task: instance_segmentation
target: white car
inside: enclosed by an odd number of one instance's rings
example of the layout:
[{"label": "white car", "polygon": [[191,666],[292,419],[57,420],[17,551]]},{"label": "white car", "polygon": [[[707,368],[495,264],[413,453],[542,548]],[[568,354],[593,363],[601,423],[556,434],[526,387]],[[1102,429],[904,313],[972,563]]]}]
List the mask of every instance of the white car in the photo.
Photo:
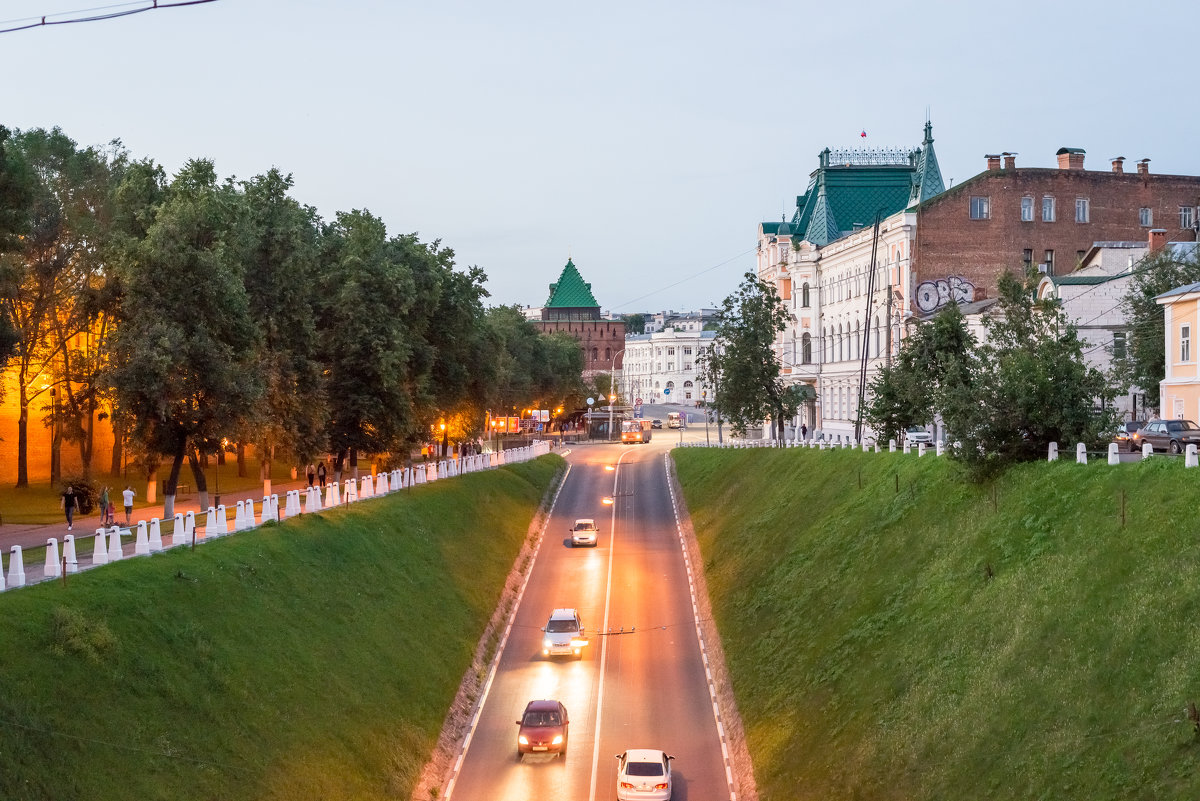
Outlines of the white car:
[{"label": "white car", "polygon": [[582,651],[588,644],[579,614],[575,608],[559,608],[554,609],[547,624],[543,629],[544,634],[542,652],[543,656],[574,656],[578,659],[582,659]]},{"label": "white car", "polygon": [[571,529],[571,536],[572,546],[588,545],[597,546],[597,529],[594,519],[583,518],[585,519],[577,519]]},{"label": "white car", "polygon": [[914,445],[920,443],[933,444],[933,435],[923,427],[909,427],[904,435],[908,442]]},{"label": "white car", "polygon": [[668,801],[672,794],[671,761],[675,758],[660,750],[648,749],[631,749],[615,756],[618,761],[617,778],[617,801]]}]

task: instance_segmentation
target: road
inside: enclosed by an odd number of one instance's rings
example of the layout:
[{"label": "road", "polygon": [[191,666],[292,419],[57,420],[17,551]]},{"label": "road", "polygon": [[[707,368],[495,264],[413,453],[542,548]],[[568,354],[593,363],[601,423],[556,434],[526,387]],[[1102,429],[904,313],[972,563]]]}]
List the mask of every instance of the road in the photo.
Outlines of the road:
[{"label": "road", "polygon": [[[560,492],[460,766],[449,790],[453,801],[526,801],[541,798],[605,801],[616,798],[614,755],[628,748],[657,748],[674,755],[674,801],[707,801],[732,797],[697,633],[687,571],[669,493],[664,454],[678,440],[679,432],[663,429],[649,445],[590,444],[577,447],[567,457],[571,467]],[[563,702],[571,719],[566,757],[535,755],[516,759],[516,722],[529,699],[554,698]],[[591,641],[581,660],[541,657],[542,627],[555,607],[574,607],[579,610]],[[597,548],[571,549],[567,530],[577,517],[594,517],[601,532]],[[692,427],[685,437],[704,439],[703,427]],[[605,495],[614,498],[611,507],[602,504]]]}]

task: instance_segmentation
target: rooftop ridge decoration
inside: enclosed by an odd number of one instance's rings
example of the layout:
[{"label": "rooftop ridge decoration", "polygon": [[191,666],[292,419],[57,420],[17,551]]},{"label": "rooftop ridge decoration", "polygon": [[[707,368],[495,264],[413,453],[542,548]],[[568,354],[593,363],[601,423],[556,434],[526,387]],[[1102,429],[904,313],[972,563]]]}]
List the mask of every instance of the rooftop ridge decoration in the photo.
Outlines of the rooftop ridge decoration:
[{"label": "rooftop ridge decoration", "polygon": [[853,148],[851,149],[838,149],[829,151],[828,166],[892,165],[911,166],[910,156],[917,148],[904,149],[900,148]]}]

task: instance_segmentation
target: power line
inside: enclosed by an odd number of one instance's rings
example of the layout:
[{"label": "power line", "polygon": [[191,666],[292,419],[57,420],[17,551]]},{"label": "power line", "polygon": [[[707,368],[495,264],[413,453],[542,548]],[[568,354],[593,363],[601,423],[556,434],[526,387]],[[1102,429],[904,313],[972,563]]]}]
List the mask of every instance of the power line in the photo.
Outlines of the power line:
[{"label": "power line", "polygon": [[[16,22],[26,23],[11,27],[0,29],[0,34],[26,30],[39,27],[98,21],[122,17],[162,8],[171,8],[196,5],[214,2],[217,0],[176,0],[176,2],[161,2],[157,0],[146,0],[150,5],[139,4],[138,7],[130,8],[135,3],[125,3],[79,10],[71,12],[61,12],[35,17],[29,17],[3,21],[0,25]],[[67,14],[86,16],[74,16],[64,19],[52,19]],[[92,12],[103,11],[109,13],[92,14]]]},{"label": "power line", "polygon": [[721,267],[747,255],[757,250],[756,246],[733,256],[719,263],[692,275],[668,285],[662,287],[643,295],[614,306],[613,308],[623,308],[639,301],[680,285]]}]

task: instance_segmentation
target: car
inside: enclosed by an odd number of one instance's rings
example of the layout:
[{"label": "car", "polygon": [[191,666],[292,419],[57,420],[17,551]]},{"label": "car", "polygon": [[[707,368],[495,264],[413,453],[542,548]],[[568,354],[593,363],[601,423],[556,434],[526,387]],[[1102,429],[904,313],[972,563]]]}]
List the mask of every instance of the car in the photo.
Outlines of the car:
[{"label": "car", "polygon": [[1127,421],[1119,423],[1113,439],[1118,445],[1120,449],[1126,449],[1132,452],[1137,452],[1140,448],[1139,441],[1135,435],[1145,424],[1144,421]]},{"label": "car", "polygon": [[586,518],[582,518],[576,520],[571,529],[571,541],[572,547],[583,545],[590,545],[594,547],[597,545],[598,532],[594,519]]},{"label": "car", "polygon": [[662,429],[663,425],[663,421],[660,419],[653,419],[651,424],[653,429]]},{"label": "car", "polygon": [[675,758],[660,750],[650,749],[631,749],[615,756],[618,762],[617,775],[617,801],[668,801],[672,794],[671,761]]},{"label": "car", "polygon": [[1184,452],[1189,444],[1200,445],[1200,427],[1194,421],[1177,419],[1171,420],[1157,419],[1151,421],[1134,433],[1135,450],[1140,449],[1143,442],[1149,442],[1154,450],[1179,454]]},{"label": "car", "polygon": [[914,444],[922,443],[931,444],[934,442],[932,434],[923,427],[919,426],[908,427],[905,433],[905,437],[909,443]]},{"label": "car", "polygon": [[521,759],[525,754],[536,753],[549,753],[565,755],[567,750],[569,718],[565,706],[557,700],[546,699],[530,701],[526,706],[521,718],[515,722],[519,725],[517,741],[517,760]]},{"label": "car", "polygon": [[544,634],[542,646],[542,656],[574,656],[578,659],[582,658],[583,648],[589,644],[585,636],[585,630],[577,610],[573,608],[556,608],[552,612],[547,624],[542,630]]}]

